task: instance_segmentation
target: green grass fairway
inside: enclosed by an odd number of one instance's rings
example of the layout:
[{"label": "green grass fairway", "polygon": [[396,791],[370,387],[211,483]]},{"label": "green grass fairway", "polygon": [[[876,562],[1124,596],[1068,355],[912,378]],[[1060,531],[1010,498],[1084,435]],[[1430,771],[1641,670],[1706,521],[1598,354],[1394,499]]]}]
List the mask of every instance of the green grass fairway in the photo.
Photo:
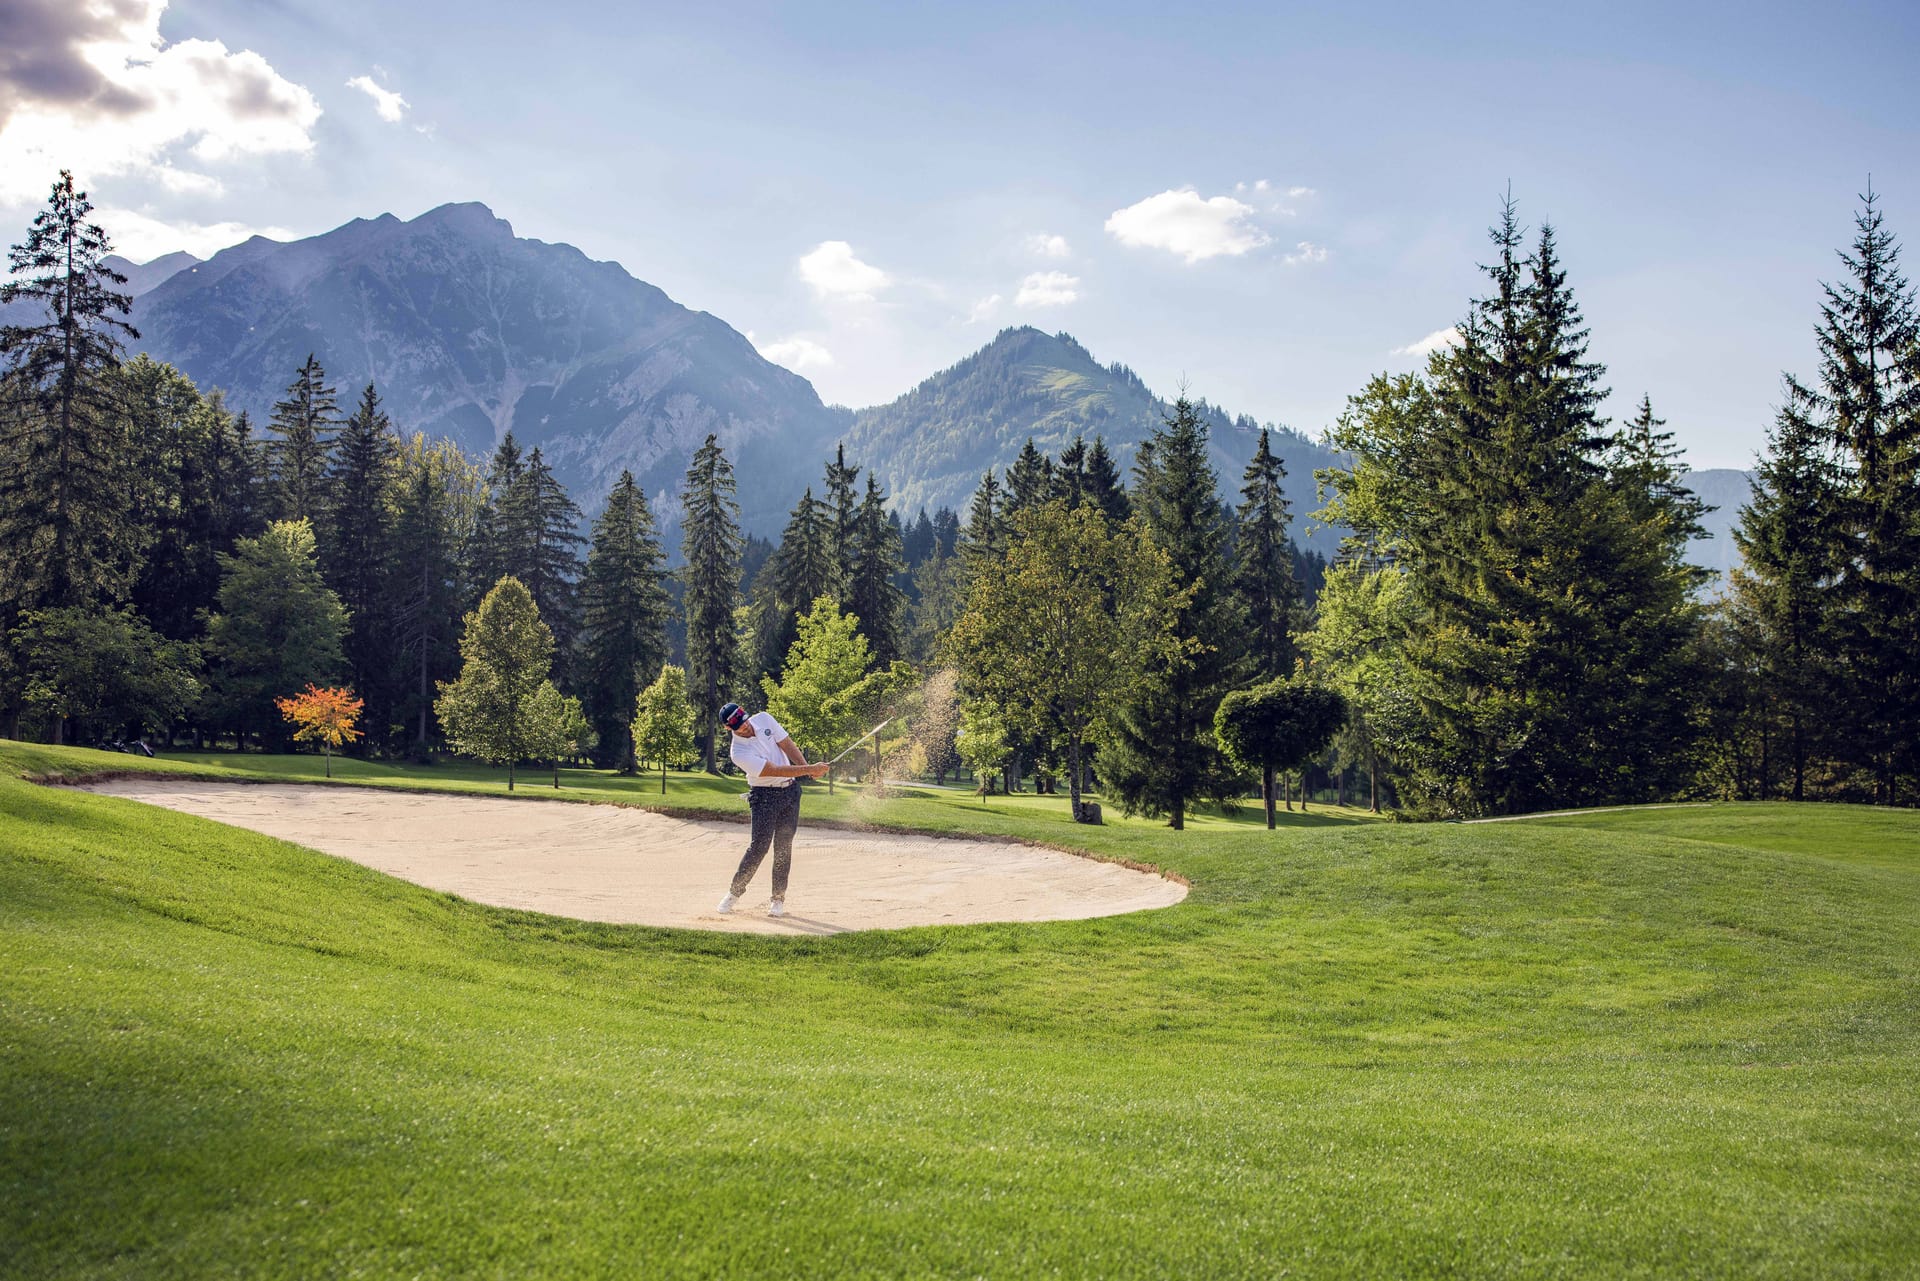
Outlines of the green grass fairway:
[{"label": "green grass fairway", "polygon": [[[309,758],[226,758],[184,765],[4,743],[0,779],[0,1277],[645,1276],[1913,1276],[1920,1267],[1920,813],[1763,805],[1630,812],[1478,826],[1376,824],[1318,811],[1268,834],[1253,810],[1176,833],[1146,822],[1077,829],[1051,799],[809,797],[808,814],[923,828],[1014,833],[1158,865],[1191,878],[1191,897],[1164,911],[1086,921],[784,938],[591,925],[475,906],[268,838],[122,800],[35,787],[19,776],[132,767],[280,777],[319,771]],[[492,771],[335,765],[397,785],[495,788]],[[563,795],[658,804],[658,782],[578,774]],[[740,808],[738,786],[680,777],[667,801],[682,808]]]}]

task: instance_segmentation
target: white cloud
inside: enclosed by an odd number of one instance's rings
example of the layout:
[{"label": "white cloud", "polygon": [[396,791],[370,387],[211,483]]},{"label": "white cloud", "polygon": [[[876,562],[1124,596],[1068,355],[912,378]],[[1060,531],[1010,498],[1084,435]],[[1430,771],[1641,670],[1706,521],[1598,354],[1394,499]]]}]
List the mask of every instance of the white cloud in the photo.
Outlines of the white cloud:
[{"label": "white cloud", "polygon": [[803,336],[796,336],[759,346],[760,354],[770,361],[796,372],[803,372],[810,368],[823,368],[832,366],[835,362],[831,352],[824,346]]},{"label": "white cloud", "polygon": [[1317,195],[1316,189],[1305,186],[1294,186],[1287,189],[1286,195],[1290,198],[1305,198]]},{"label": "white cloud", "polygon": [[1440,350],[1457,345],[1461,340],[1461,334],[1457,327],[1450,326],[1433,332],[1421,339],[1405,346],[1392,349],[1390,355],[1428,356]]},{"label": "white cloud", "polygon": [[1027,246],[1030,252],[1042,257],[1057,259],[1064,259],[1071,256],[1071,249],[1067,240],[1062,236],[1056,234],[1036,233],[1027,238]]},{"label": "white cloud", "polygon": [[163,220],[134,210],[104,208],[95,210],[94,218],[107,233],[115,252],[135,262],[145,262],[168,253],[183,250],[204,259],[221,250],[258,235],[281,241],[296,239],[298,233],[281,227],[260,227],[234,222],[200,223]]},{"label": "white cloud", "polygon": [[1188,264],[1221,255],[1237,256],[1270,243],[1270,237],[1251,221],[1254,208],[1226,194],[1204,199],[1191,187],[1162,192],[1111,214],[1104,227],[1124,245],[1162,249],[1182,256]]},{"label": "white cloud", "polygon": [[1014,301],[1015,306],[1025,309],[1066,305],[1075,301],[1078,296],[1079,278],[1060,271],[1034,272],[1024,278]]},{"label": "white cloud", "polygon": [[401,123],[410,104],[400,93],[385,88],[366,75],[360,75],[346,82],[347,87],[362,91],[372,99],[376,112],[382,120],[391,123]]},{"label": "white cloud", "polygon": [[799,259],[799,273],[821,298],[852,302],[871,302],[878,292],[892,283],[887,273],[857,258],[847,241],[826,241]]},{"label": "white cloud", "polygon": [[1326,248],[1306,241],[1302,241],[1297,244],[1295,251],[1284,255],[1283,262],[1289,265],[1307,264],[1325,262],[1330,252]]},{"label": "white cloud", "polygon": [[972,308],[967,319],[968,324],[978,323],[991,319],[997,312],[1002,301],[1002,295],[995,293],[976,302]]},{"label": "white cloud", "polygon": [[166,0],[78,4],[70,0],[6,0],[5,40],[0,40],[0,202],[42,199],[61,168],[71,168],[83,185],[125,173],[158,180],[172,190],[207,195],[220,191],[220,178],[203,167],[255,156],[310,153],[320,108],[310,91],[285,79],[257,52],[231,51],[217,39],[165,42],[158,31]]}]

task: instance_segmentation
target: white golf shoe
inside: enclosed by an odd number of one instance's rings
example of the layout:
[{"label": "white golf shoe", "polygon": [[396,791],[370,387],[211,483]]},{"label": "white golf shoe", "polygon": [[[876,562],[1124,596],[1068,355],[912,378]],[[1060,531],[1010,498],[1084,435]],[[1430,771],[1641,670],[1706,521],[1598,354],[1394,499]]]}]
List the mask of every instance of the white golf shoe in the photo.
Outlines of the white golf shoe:
[{"label": "white golf shoe", "polygon": [[768,915],[772,917],[781,917],[785,915],[784,899],[773,899],[770,903],[768,911]]},{"label": "white golf shoe", "polygon": [[735,897],[731,892],[724,896],[715,909],[719,914],[730,914],[736,901]]}]

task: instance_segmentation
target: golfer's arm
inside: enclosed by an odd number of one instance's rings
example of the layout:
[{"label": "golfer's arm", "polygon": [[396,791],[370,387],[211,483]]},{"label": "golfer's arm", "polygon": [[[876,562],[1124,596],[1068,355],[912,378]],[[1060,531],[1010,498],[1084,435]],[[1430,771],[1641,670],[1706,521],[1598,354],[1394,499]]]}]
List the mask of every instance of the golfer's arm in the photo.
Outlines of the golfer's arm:
[{"label": "golfer's arm", "polygon": [[803,753],[790,737],[780,740],[778,745],[793,766],[804,766],[808,764]]},{"label": "golfer's arm", "polygon": [[804,764],[794,765],[783,765],[765,764],[759,771],[757,777],[766,778],[787,778],[810,777],[813,767]]}]

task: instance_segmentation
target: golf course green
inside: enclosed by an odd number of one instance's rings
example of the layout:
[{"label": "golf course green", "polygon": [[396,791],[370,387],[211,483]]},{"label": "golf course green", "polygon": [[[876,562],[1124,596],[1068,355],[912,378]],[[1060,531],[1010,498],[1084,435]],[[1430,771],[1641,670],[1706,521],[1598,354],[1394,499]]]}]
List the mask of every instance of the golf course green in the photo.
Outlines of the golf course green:
[{"label": "golf course green", "polygon": [[[1183,833],[1141,820],[1075,827],[1063,800],[916,789],[878,801],[851,787],[808,796],[807,818],[1020,836],[1159,867],[1193,886],[1177,907],[1100,919],[786,938],[597,925],[478,906],[260,835],[128,801],[38,785],[120,771],[316,779],[316,756],[155,760],[0,742],[0,1277],[1232,1276],[1889,1277],[1920,1271],[1920,812],[1754,803],[1601,813],[1482,825],[1401,825],[1319,807],[1268,833],[1256,812],[1199,818]],[[567,772],[559,797],[745,813],[737,782]],[[334,760],[338,783],[503,791],[502,774],[477,767],[403,768]],[[551,776],[521,774],[523,803],[552,803]]]}]

